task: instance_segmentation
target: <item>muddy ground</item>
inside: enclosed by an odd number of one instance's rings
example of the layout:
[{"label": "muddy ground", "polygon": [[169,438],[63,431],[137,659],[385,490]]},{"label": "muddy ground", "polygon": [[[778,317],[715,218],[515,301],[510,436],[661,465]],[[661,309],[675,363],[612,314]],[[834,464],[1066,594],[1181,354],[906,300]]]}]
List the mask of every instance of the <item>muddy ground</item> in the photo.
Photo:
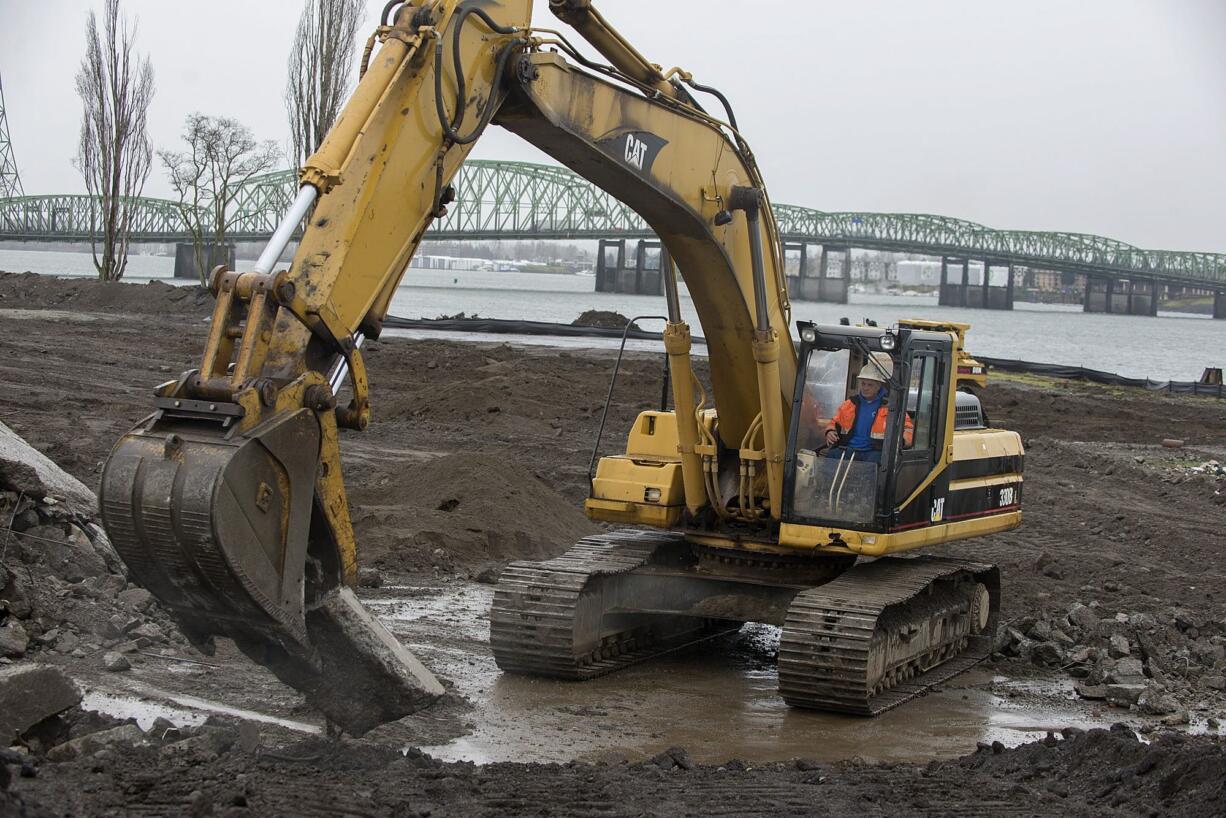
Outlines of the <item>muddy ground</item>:
[{"label": "muddy ground", "polygon": [[[436,708],[339,745],[303,734],[321,723],[298,696],[224,646],[214,658],[194,653],[160,613],[102,565],[84,578],[53,564],[33,525],[57,522],[9,508],[0,590],[2,627],[21,626],[28,644],[6,661],[59,665],[87,690],[85,706],[141,722],[143,733],[69,760],[50,761],[35,741],[36,777],[21,777],[15,765],[0,814],[206,813],[311,814],[492,814],[509,812],[631,814],[802,812],[932,813],[1217,814],[1225,767],[1219,721],[1226,712],[1226,566],[1222,560],[1226,478],[1213,461],[1226,462],[1226,402],[1023,378],[996,378],[984,398],[993,423],[1022,432],[1027,448],[1024,526],[1013,533],[945,547],[947,553],[997,562],[1003,571],[1005,627],[987,672],[913,704],[899,729],[943,734],[941,701],[984,697],[988,709],[1024,702],[1048,714],[1039,726],[1128,724],[1116,730],[1058,733],[1043,742],[977,747],[973,729],[923,755],[892,753],[882,732],[857,748],[826,723],[789,721],[788,757],[772,754],[730,732],[703,737],[664,725],[595,753],[588,734],[636,731],[635,712],[653,712],[605,684],[593,689],[609,700],[556,704],[556,720],[576,737],[572,763],[477,765],[440,762],[404,747],[451,747],[442,757],[471,758],[455,748],[480,737],[484,714],[508,696],[526,712],[547,689],[494,680],[473,685],[490,664],[479,618],[438,610],[439,600],[481,596],[483,586],[509,558],[552,556],[595,527],[578,511],[613,360],[610,352],[387,337],[367,346],[374,417],[369,431],[343,437],[346,478],[368,580],[363,595],[379,614],[435,604],[434,620],[410,612],[398,635],[438,668],[454,692]],[[0,420],[92,488],[112,442],[149,409],[150,387],[196,364],[212,299],[194,289],[0,275]],[[637,673],[634,696],[686,704],[664,684],[730,661],[756,679],[772,661],[769,637],[759,633]],[[634,354],[627,362],[610,413],[606,451],[613,449],[638,410],[659,399],[659,360]],[[73,711],[58,737],[81,736],[113,723]],[[177,729],[153,728],[141,702],[157,701]],[[548,746],[511,756],[496,757],[566,761]],[[122,654],[129,670],[107,670],[106,656]],[[13,589],[23,584],[28,611],[21,617]],[[479,702],[479,685],[494,686],[492,701]],[[690,752],[663,753],[679,736]]]}]

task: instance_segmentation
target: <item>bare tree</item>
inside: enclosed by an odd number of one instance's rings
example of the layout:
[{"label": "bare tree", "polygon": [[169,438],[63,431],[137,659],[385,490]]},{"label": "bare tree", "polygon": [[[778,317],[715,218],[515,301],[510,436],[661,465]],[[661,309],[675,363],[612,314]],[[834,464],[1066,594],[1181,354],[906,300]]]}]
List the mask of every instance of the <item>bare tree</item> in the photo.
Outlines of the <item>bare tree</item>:
[{"label": "bare tree", "polygon": [[91,248],[98,277],[105,282],[121,280],[126,268],[132,217],[151,164],[152,150],[147,133],[147,113],[154,94],[153,70],[147,57],[142,60],[132,55],[136,27],[120,17],[118,0],[106,0],[101,39],[94,11],[90,11],[86,26],[87,49],[76,77],[76,87],[84,109],[76,164],[83,175],[88,194],[99,199],[100,224],[91,225]]},{"label": "bare tree", "polygon": [[159,151],[158,155],[165,167],[178,199],[179,210],[192,238],[195,263],[203,284],[212,255],[225,246],[227,236],[236,215],[231,209],[242,186],[255,176],[273,169],[279,162],[281,154],[273,140],[257,142],[250,129],[233,119],[196,114],[188,115],[182,136],[189,149],[183,152]]},{"label": "bare tree", "polygon": [[349,92],[350,76],[354,66],[357,30],[365,11],[365,0],[306,0],[299,21],[289,60],[289,72],[285,97],[292,139],[293,160],[300,166],[319,147],[335,120]]}]

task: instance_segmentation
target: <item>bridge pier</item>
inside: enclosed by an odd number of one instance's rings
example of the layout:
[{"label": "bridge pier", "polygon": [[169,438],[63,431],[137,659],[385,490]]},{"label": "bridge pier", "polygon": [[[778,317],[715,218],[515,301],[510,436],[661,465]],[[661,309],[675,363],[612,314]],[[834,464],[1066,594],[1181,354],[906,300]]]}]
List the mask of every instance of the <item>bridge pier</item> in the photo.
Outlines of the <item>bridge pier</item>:
[{"label": "bridge pier", "polygon": [[621,292],[621,274],[626,266],[626,243],[624,239],[601,239],[599,242],[596,273],[596,292]]},{"label": "bridge pier", "polygon": [[784,244],[785,269],[788,263],[788,253],[798,253],[796,275],[787,274],[787,284],[789,295],[793,300],[820,301],[820,279],[813,275],[813,267],[810,263],[810,248],[814,246],[807,242]]},{"label": "bridge pier", "polygon": [[[821,248],[817,281],[817,296],[815,300],[822,302],[847,304],[848,300],[848,292],[851,270],[851,248],[828,247],[824,245]],[[836,277],[829,277],[829,251],[843,252],[843,260],[840,271],[842,276]]]},{"label": "bridge pier", "polygon": [[[969,305],[967,295],[969,272],[969,261],[963,258],[942,257],[941,277],[938,302],[940,306],[965,307]],[[949,282],[949,270],[952,265],[956,265],[960,272],[957,283]]]},{"label": "bridge pier", "polygon": [[1083,311],[1090,313],[1105,313],[1150,316],[1156,316],[1159,302],[1159,285],[1154,279],[1117,279],[1109,277],[1087,275]]},{"label": "bridge pier", "polygon": [[206,248],[206,269],[202,271],[198,270],[195,257],[194,245],[190,243],[177,243],[175,247],[176,251],[173,277],[177,279],[187,279],[202,281],[215,266],[223,264],[233,271],[236,265],[236,249],[234,244],[227,244],[223,246],[211,245]]},{"label": "bridge pier", "polygon": [[1152,279],[1146,280],[1135,280],[1129,281],[1128,308],[1128,314],[1135,315],[1156,316],[1159,299],[1159,287],[1156,281]]},{"label": "bridge pier", "polygon": [[[969,260],[946,257],[942,257],[941,283],[939,291],[939,305],[944,306],[1000,310],[1012,310],[1014,301],[1014,270],[1011,263],[994,263],[989,260],[984,260],[979,282],[972,286],[970,282]],[[1003,285],[992,286],[991,281],[992,267],[1006,267],[1006,279]],[[955,265],[960,267],[959,281],[955,283],[949,282],[949,268]]]},{"label": "bridge pier", "polygon": [[[661,270],[663,253],[660,241],[639,240],[636,249],[636,259],[633,289],[629,291],[638,294],[650,294],[654,295],[663,294]],[[649,254],[654,256],[654,261],[648,261]]]},{"label": "bridge pier", "polygon": [[[1012,263],[998,264],[994,265],[989,261],[984,261],[982,296],[982,305],[984,309],[1007,310],[1013,310],[1014,280],[1014,271]],[[993,266],[1006,268],[1006,280],[1003,286],[991,284],[991,274]]]},{"label": "bridge pier", "polygon": [[[602,292],[657,295],[663,293],[663,278],[661,272],[662,246],[659,241],[642,239],[637,242],[635,249],[635,258],[633,266],[627,264],[626,239],[601,239],[598,246],[595,291]],[[648,255],[654,256],[654,261],[649,261]]]},{"label": "bridge pier", "polygon": [[1213,319],[1226,319],[1226,290],[1214,291],[1214,300]]}]

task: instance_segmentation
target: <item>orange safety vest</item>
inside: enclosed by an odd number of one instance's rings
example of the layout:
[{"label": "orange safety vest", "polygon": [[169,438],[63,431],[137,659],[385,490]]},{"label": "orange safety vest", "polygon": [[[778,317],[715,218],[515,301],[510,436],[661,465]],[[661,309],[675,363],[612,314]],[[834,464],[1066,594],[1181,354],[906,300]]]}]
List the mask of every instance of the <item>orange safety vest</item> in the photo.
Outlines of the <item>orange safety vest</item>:
[{"label": "orange safety vest", "polygon": [[[856,418],[863,402],[859,395],[855,395],[842,404],[826,428],[827,431],[835,429],[843,439],[854,429]],[[875,449],[881,449],[884,441],[888,412],[887,402],[883,400],[870,430],[870,438]],[[912,445],[914,425],[910,417],[904,413],[905,425],[903,437],[906,446]],[[846,440],[841,440],[840,444],[845,444]]]}]

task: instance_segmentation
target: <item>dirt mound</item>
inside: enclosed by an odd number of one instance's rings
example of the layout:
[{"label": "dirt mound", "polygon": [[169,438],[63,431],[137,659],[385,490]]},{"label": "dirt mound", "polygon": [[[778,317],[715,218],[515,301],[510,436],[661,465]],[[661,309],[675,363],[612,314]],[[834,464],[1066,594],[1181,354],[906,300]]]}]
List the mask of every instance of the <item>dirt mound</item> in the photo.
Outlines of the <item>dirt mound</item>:
[{"label": "dirt mound", "polygon": [[561,553],[578,539],[597,530],[573,504],[516,463],[488,455],[448,455],[414,465],[405,465],[397,475],[388,474],[351,492],[352,513],[359,546],[359,557],[364,565],[417,572],[429,570],[473,572],[491,564],[518,559],[549,557]]},{"label": "dirt mound", "polygon": [[[581,314],[578,318],[571,322],[571,326],[605,328],[622,330],[631,323],[629,319],[616,311],[588,310]],[[631,328],[636,330],[640,329],[635,323]]]},{"label": "dirt mound", "polygon": [[1147,806],[1152,814],[1216,815],[1226,791],[1226,753],[1220,741],[1193,738],[1181,733],[1163,733],[1148,743],[1140,742],[1128,727],[1118,723],[1110,730],[1063,730],[1064,741],[1052,737],[1008,751],[998,746],[982,746],[976,754],[951,762],[972,778],[986,774],[1003,780],[1026,781],[1018,795],[1037,801],[1045,795],[1054,795],[1072,807],[1093,808],[1102,811],[1109,807],[1140,811]]},{"label": "dirt mound", "polygon": [[205,316],[211,312],[214,300],[210,290],[193,284],[177,286],[154,280],[145,284],[127,283],[103,283],[89,278],[57,278],[31,273],[0,273],[0,308],[31,309],[68,309],[86,312],[115,312],[145,314],[169,314],[198,313]]}]

